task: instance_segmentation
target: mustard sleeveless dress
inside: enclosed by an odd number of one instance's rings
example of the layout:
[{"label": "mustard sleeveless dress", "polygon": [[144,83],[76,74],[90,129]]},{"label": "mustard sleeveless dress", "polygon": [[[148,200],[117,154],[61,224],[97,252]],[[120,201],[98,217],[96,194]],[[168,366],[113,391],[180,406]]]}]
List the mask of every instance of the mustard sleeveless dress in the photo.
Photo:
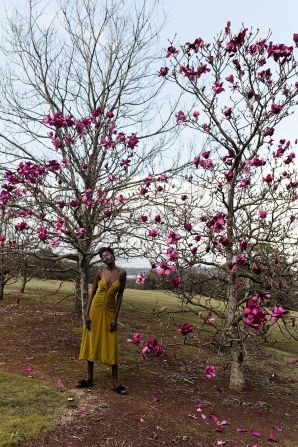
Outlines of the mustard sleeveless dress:
[{"label": "mustard sleeveless dress", "polygon": [[114,318],[116,307],[116,296],[120,287],[120,283],[119,278],[108,287],[105,279],[101,278],[98,282],[98,285],[96,293],[93,298],[90,309],[89,314],[92,324],[90,332],[84,327],[80,352],[80,360],[88,360],[93,362],[98,361],[109,366],[116,364],[118,364],[118,353],[117,330],[110,333],[110,326]]}]

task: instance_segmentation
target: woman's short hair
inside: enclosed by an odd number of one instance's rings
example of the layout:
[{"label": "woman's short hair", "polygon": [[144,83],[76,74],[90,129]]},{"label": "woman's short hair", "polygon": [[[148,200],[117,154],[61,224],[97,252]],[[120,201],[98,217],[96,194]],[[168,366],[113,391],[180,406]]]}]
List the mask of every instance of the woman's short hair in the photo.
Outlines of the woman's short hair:
[{"label": "woman's short hair", "polygon": [[98,253],[101,258],[104,251],[105,253],[106,251],[111,253],[114,258],[115,258],[114,250],[110,247],[103,247],[101,248],[100,248]]}]

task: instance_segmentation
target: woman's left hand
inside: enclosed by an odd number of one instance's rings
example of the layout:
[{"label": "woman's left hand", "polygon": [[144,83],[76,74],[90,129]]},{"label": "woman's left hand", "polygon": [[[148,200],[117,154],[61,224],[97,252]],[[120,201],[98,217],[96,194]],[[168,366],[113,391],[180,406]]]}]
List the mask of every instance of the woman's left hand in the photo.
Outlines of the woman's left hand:
[{"label": "woman's left hand", "polygon": [[110,332],[116,331],[117,329],[117,323],[116,321],[112,321],[111,325],[110,326]]}]

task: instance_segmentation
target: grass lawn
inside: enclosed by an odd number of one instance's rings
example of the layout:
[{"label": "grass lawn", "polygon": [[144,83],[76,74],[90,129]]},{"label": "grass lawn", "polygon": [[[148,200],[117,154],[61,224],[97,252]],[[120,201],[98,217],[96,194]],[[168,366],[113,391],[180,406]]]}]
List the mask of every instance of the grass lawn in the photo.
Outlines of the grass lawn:
[{"label": "grass lawn", "polygon": [[0,371],[0,447],[6,447],[16,445],[21,441],[30,439],[38,436],[41,432],[45,433],[53,429],[62,416],[65,414],[67,406],[67,398],[70,394],[64,389],[59,389],[46,382],[39,381],[25,376]]}]

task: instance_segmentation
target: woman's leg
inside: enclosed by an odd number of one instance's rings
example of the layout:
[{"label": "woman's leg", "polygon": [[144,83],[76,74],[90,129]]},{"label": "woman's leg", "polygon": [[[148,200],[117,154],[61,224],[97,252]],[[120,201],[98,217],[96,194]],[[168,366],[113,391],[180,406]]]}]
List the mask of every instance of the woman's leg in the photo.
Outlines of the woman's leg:
[{"label": "woman's leg", "polygon": [[88,377],[87,379],[88,383],[93,384],[93,376],[94,366],[94,362],[88,360],[87,363],[87,367]]},{"label": "woman's leg", "polygon": [[112,365],[112,376],[113,386],[115,389],[118,385],[118,365],[116,364],[114,365]]}]

